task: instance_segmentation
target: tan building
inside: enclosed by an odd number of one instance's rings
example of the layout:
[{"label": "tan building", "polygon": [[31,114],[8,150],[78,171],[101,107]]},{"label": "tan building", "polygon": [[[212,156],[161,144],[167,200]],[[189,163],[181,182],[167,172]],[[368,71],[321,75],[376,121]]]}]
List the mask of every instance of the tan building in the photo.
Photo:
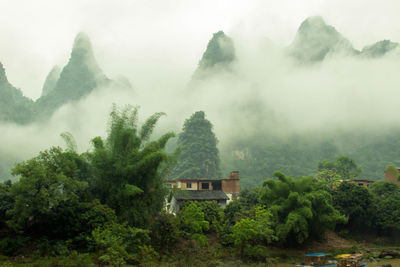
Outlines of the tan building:
[{"label": "tan building", "polygon": [[187,179],[167,180],[167,187],[171,189],[181,189],[175,191],[169,202],[167,200],[167,210],[173,213],[179,211],[180,202],[188,200],[199,201],[217,201],[223,208],[231,201],[239,196],[240,188],[239,171],[232,171],[227,178],[217,179],[200,178],[198,179]]}]

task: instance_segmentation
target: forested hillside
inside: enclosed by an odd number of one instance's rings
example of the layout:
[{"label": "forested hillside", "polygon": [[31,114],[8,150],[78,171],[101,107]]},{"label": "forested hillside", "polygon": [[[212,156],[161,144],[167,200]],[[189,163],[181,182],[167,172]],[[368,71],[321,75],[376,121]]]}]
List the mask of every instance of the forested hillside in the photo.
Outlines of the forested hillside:
[{"label": "forested hillside", "polygon": [[0,121],[7,122],[13,122],[23,124],[27,123],[32,120],[33,115],[32,113],[34,104],[32,100],[24,96],[21,90],[16,88],[10,84],[7,78],[6,73],[4,66],[0,62]]},{"label": "forested hillside", "polygon": [[341,155],[347,155],[355,159],[362,170],[359,178],[374,180],[380,180],[385,178],[384,170],[387,164],[392,163],[399,167],[400,163],[400,142],[398,137],[400,133],[398,129],[394,128],[391,132],[378,134],[370,133],[348,132],[335,137],[328,137],[315,134],[315,136],[304,135],[294,136],[287,138],[268,137],[249,139],[240,140],[224,146],[221,151],[221,157],[224,159],[223,166],[224,173],[230,170],[241,170],[241,185],[244,187],[254,187],[276,170],[280,170],[293,175],[303,175],[316,174],[318,171],[318,162],[325,159],[333,159]]},{"label": "forested hillside", "polygon": [[89,37],[84,33],[79,33],[75,39],[70,58],[68,63],[57,76],[57,69],[52,69],[44,85],[42,95],[35,103],[36,119],[44,117],[45,118],[49,117],[62,105],[71,101],[76,101],[89,94],[92,90],[101,85],[105,86],[110,81],[102,72],[95,59]]}]

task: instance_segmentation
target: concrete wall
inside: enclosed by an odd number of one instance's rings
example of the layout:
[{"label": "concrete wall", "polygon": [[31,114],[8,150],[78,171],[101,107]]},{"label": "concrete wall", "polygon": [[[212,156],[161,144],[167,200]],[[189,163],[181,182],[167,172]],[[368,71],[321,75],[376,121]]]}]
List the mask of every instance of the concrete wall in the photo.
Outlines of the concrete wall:
[{"label": "concrete wall", "polygon": [[[181,184],[181,189],[186,190],[199,190],[198,187],[198,183],[195,181],[185,181],[187,182],[182,181]],[[187,183],[191,183],[191,188],[189,188],[187,187]]]}]

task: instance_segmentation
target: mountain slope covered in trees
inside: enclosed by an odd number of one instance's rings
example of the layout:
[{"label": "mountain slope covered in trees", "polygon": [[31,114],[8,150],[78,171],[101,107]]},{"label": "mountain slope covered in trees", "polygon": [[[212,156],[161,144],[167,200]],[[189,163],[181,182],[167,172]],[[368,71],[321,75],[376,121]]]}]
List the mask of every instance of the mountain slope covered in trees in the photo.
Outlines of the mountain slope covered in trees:
[{"label": "mountain slope covered in trees", "polygon": [[62,105],[70,101],[76,101],[87,95],[95,88],[102,85],[106,85],[110,81],[103,73],[97,63],[93,53],[92,45],[88,36],[84,33],[79,33],[75,39],[70,58],[68,63],[62,70],[57,81],[52,89],[48,91],[37,100],[35,104],[37,115],[41,117],[48,117],[58,108]]},{"label": "mountain slope covered in trees", "polygon": [[21,124],[27,123],[32,119],[33,101],[23,95],[22,91],[16,88],[10,84],[7,78],[5,70],[2,64],[0,62],[0,121],[15,122]]},{"label": "mountain slope covered in trees", "polygon": [[228,72],[232,71],[232,65],[236,59],[235,49],[233,40],[222,31],[215,32],[208,43],[205,51],[202,56],[201,60],[199,61],[198,66],[193,75],[192,80],[201,80],[219,73],[219,72],[224,71]]}]

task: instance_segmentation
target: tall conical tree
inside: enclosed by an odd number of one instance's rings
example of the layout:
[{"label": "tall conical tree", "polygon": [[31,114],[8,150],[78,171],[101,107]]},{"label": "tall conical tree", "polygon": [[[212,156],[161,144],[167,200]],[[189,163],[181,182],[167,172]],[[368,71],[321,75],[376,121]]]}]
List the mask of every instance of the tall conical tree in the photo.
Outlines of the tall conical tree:
[{"label": "tall conical tree", "polygon": [[217,178],[220,174],[220,165],[219,152],[217,146],[217,139],[212,130],[213,126],[210,121],[205,118],[205,113],[202,111],[197,111],[190,118],[185,121],[183,128],[183,132],[179,135],[178,144],[181,150],[177,165],[174,172],[174,178]]}]

